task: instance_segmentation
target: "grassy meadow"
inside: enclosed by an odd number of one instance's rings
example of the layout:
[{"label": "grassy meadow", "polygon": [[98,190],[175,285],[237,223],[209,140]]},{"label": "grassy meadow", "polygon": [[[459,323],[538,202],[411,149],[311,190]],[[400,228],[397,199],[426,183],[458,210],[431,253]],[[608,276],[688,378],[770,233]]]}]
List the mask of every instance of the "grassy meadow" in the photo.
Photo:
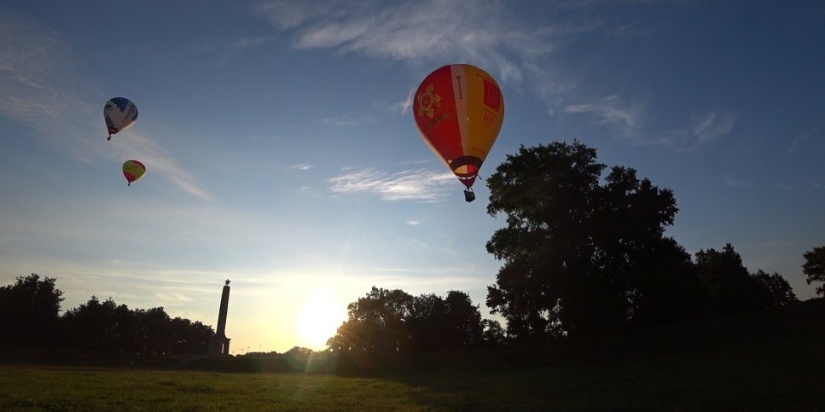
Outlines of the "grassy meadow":
[{"label": "grassy meadow", "polygon": [[765,313],[657,329],[595,342],[570,342],[560,345],[471,354],[461,358],[430,358],[403,372],[373,373],[369,378],[309,373],[221,373],[208,371],[36,366],[13,364],[0,365],[0,411],[368,411],[673,411],[825,411],[825,301],[821,300]]}]

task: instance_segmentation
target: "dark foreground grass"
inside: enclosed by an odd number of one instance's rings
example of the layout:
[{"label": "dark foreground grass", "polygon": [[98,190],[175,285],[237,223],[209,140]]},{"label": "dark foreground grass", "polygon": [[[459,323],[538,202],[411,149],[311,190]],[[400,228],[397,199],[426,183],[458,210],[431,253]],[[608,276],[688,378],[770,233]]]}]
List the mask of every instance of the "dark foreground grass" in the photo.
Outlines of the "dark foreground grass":
[{"label": "dark foreground grass", "polygon": [[249,374],[111,369],[0,367],[0,411],[308,411],[467,411],[610,410],[614,411],[661,410],[707,411],[722,410],[807,411],[825,410],[825,364],[805,356],[777,356],[754,359],[746,352],[739,356],[733,354],[688,356],[683,358],[655,357],[649,359],[590,364],[562,363],[557,365],[523,366],[500,370],[484,369],[420,373],[401,377],[367,378],[295,374]]},{"label": "dark foreground grass", "polygon": [[366,378],[297,373],[227,373],[111,368],[0,366],[0,411],[588,411],[825,411],[825,300],[760,315],[676,326],[598,342],[572,342],[568,345],[470,355],[459,358],[431,358],[402,373]]},{"label": "dark foreground grass", "polygon": [[325,375],[279,374],[228,374],[202,372],[93,369],[67,368],[62,369],[3,367],[0,371],[0,410],[19,411],[358,411],[366,410],[387,411],[413,411],[424,410],[414,401],[420,388],[396,382],[374,379],[346,378]]}]

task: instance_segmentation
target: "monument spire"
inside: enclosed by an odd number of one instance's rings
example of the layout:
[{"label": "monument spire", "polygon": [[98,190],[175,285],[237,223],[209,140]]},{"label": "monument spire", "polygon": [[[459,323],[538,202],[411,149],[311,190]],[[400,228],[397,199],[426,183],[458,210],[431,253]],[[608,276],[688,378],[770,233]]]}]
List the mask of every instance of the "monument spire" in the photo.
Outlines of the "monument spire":
[{"label": "monument spire", "polygon": [[208,349],[208,355],[212,356],[229,355],[229,345],[230,339],[226,337],[225,332],[226,320],[228,312],[228,308],[230,289],[230,280],[227,279],[223,288],[219,311],[218,324],[215,335],[211,338]]}]

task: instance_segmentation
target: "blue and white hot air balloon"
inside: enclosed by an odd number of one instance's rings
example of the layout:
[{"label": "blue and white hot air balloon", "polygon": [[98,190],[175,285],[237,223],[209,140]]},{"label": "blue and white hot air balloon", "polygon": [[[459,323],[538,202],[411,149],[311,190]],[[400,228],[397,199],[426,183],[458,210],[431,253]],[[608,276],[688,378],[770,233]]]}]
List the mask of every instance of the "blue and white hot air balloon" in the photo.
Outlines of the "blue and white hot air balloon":
[{"label": "blue and white hot air balloon", "polygon": [[134,124],[138,116],[138,110],[134,103],[127,98],[119,97],[115,97],[108,101],[104,107],[104,118],[109,134],[107,140],[111,140],[112,135],[127,129]]}]

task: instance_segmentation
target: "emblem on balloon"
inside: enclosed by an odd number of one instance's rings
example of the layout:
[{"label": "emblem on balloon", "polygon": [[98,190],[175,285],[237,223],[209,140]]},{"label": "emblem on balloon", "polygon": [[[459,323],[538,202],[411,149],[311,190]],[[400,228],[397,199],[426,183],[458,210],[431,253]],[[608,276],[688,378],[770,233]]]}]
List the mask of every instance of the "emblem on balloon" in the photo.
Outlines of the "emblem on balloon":
[{"label": "emblem on balloon", "polygon": [[433,88],[432,84],[427,87],[425,91],[417,96],[418,104],[418,115],[421,116],[426,115],[431,118],[433,118],[434,109],[440,108],[441,97],[433,93]]}]

